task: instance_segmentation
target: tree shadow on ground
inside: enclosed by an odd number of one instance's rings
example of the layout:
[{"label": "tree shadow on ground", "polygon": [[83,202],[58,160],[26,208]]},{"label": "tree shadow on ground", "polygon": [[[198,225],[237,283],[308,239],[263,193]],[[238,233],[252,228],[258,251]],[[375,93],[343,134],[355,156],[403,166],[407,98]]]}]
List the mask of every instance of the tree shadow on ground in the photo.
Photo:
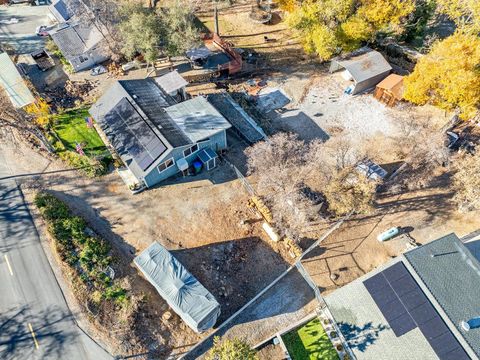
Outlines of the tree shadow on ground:
[{"label": "tree shadow on ground", "polygon": [[49,307],[42,311],[37,312],[25,305],[4,311],[0,315],[0,358],[5,359],[13,359],[20,358],[22,353],[27,358],[29,354],[33,352],[35,348],[31,333],[28,324],[31,324],[35,332],[36,339],[41,346],[41,350],[44,358],[61,358],[65,351],[66,346],[73,342],[78,335],[74,330],[74,325],[71,314],[60,309],[54,306]]},{"label": "tree shadow on ground", "polygon": [[[252,345],[261,341],[284,329],[290,325],[302,319],[310,313],[313,309],[308,307],[314,304],[315,295],[313,291],[296,268],[294,268],[285,276],[247,307],[239,314],[217,332],[215,336],[242,337],[248,337],[248,341]],[[213,335],[203,340],[205,341],[183,358],[187,360],[199,358],[207,352],[213,344]]]},{"label": "tree shadow on ground", "polygon": [[388,327],[384,325],[375,325],[371,322],[366,323],[362,325],[353,324],[345,322],[339,322],[338,325],[342,333],[346,339],[351,349],[356,349],[361,352],[365,352],[368,347],[376,342],[381,332],[387,329]]}]

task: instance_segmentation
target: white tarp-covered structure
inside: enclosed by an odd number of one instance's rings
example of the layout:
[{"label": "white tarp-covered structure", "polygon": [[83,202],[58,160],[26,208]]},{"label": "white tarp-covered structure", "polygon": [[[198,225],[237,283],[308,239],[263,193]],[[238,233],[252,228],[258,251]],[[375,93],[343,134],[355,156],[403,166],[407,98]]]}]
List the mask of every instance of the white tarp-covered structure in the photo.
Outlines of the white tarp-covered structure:
[{"label": "white tarp-covered structure", "polygon": [[186,269],[176,258],[172,256],[168,250],[158,243],[154,242],[138,256],[133,261],[147,279],[167,302],[174,311],[196,332],[202,332],[212,327],[216,322],[220,314],[220,306],[212,294],[191,274]]}]

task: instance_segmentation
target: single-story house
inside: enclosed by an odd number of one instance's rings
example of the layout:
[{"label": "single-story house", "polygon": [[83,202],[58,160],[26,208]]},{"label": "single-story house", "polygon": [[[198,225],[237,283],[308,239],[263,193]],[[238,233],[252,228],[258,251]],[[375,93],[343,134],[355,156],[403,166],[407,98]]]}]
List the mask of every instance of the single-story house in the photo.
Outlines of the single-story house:
[{"label": "single-story house", "polygon": [[376,86],[374,93],[374,97],[378,100],[384,103],[389,106],[394,106],[395,104],[403,99],[403,93],[404,89],[403,82],[403,76],[395,74],[390,74]]},{"label": "single-story house", "polygon": [[15,65],[6,52],[0,54],[0,86],[5,92],[15,108],[21,108],[35,102],[35,98],[25,82],[22,76]]},{"label": "single-story house", "polygon": [[182,319],[185,323],[195,331],[200,333],[209,329],[214,326],[221,312],[220,306],[212,294],[164,247],[157,242],[154,242],[134,259],[134,263],[167,303]]},{"label": "single-story house", "polygon": [[208,169],[214,167],[216,163],[217,152],[227,148],[226,130],[232,126],[204,97],[196,97],[179,103],[157,84],[163,82],[152,78],[145,79],[116,81],[98,101],[89,110],[104,136],[121,159],[136,183],[141,186],[150,187],[186,169],[196,161],[200,161]]},{"label": "single-story house", "polygon": [[388,359],[393,360],[457,360],[480,359],[480,267],[478,246],[472,248],[461,242],[455,234],[450,234],[439,239],[408,251],[386,264],[326,296],[325,301],[355,357],[358,360]]},{"label": "single-story house", "polygon": [[49,34],[64,56],[72,66],[74,71],[76,72],[88,69],[110,58],[110,52],[107,45],[107,41],[95,24],[86,22],[81,20],[69,20],[69,21],[59,24],[49,31]]},{"label": "single-story house", "polygon": [[380,53],[371,49],[365,47],[347,55],[335,58],[331,60],[330,69],[329,68],[330,73],[343,70],[342,75],[345,79],[354,82],[346,90],[347,93],[353,95],[374,87],[381,81],[391,73],[392,69],[390,65]]}]

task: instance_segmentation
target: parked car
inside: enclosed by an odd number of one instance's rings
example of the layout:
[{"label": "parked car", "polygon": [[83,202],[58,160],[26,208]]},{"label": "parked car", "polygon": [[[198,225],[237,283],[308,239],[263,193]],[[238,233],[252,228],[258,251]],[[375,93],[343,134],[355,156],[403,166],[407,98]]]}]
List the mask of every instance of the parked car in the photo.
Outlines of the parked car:
[{"label": "parked car", "polygon": [[49,35],[48,31],[49,29],[46,25],[42,25],[37,27],[35,32],[37,36],[47,36]]}]

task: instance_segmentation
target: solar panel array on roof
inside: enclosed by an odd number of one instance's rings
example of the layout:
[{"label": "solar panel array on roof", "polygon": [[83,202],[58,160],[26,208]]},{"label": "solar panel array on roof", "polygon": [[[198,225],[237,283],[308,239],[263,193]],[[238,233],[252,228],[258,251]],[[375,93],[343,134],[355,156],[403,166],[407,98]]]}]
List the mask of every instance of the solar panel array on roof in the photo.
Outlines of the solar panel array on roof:
[{"label": "solar panel array on roof", "polygon": [[162,154],[166,151],[166,147],[156,135],[127,99],[123,98],[115,107],[107,113],[100,124],[109,140],[121,155],[126,153],[133,158],[140,168],[144,171]]},{"label": "solar panel array on roof", "polygon": [[399,262],[366,280],[363,283],[397,337],[402,335],[419,326],[419,328],[437,355],[442,360],[457,360],[470,359],[457,340],[450,331],[445,323],[402,262]]},{"label": "solar panel array on roof", "polygon": [[130,80],[120,81],[121,85],[134,100],[135,102],[145,114],[152,123],[159,128],[161,133],[173,147],[178,147],[190,144],[192,143],[189,138],[185,135],[165,111],[166,108],[176,103],[173,98],[163,92],[156,84],[153,79],[139,79],[137,80]]}]

